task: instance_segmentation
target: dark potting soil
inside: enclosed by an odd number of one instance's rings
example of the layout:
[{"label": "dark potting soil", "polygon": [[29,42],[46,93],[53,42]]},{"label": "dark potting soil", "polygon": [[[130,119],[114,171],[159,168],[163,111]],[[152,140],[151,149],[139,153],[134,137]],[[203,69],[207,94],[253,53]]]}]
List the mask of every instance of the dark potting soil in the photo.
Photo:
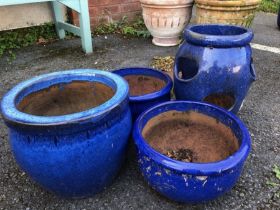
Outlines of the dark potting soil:
[{"label": "dark potting soil", "polygon": [[229,128],[214,118],[192,111],[188,112],[168,111],[157,116],[148,121],[143,130],[142,134],[151,147],[163,154],[180,161],[201,163],[212,162],[223,160],[237,151],[239,147],[239,143],[238,140],[230,128]]},{"label": "dark potting soil", "polygon": [[114,96],[114,90],[108,86],[98,82],[78,81],[74,81],[74,82],[62,84],[54,85],[47,88],[30,94],[23,98],[23,100],[16,107],[21,111],[30,114],[40,116],[56,116],[70,114],[87,110],[98,106],[102,104]]},{"label": "dark potting soil", "polygon": [[234,97],[228,94],[216,93],[218,94],[212,94],[208,96],[204,99],[204,102],[210,103],[216,105],[217,105],[226,109],[230,109],[234,104],[235,100]]},{"label": "dark potting soil", "polygon": [[154,92],[156,92],[160,90],[166,85],[165,81],[162,80],[151,76],[141,75],[129,75],[124,77],[127,81],[129,85],[130,91],[130,95],[132,96],[136,96],[148,94]]}]

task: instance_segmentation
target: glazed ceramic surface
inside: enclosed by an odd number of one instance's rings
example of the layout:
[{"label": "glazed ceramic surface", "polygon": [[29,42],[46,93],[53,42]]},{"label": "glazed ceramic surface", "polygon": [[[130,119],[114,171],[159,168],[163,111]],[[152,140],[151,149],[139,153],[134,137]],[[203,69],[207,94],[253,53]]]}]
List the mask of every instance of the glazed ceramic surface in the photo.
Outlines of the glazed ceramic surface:
[{"label": "glazed ceramic surface", "polygon": [[210,0],[212,1],[206,0],[195,0],[196,6],[196,22],[199,24],[207,24],[211,23],[215,24],[218,23],[225,24],[240,25],[246,27],[251,27],[255,14],[256,10],[259,5],[261,1],[259,0]]},{"label": "glazed ceramic surface", "polygon": [[236,26],[222,25],[195,25],[188,27],[185,31],[185,41],[180,47],[175,58],[174,75],[174,87],[176,99],[181,100],[187,100],[202,101],[208,96],[212,94],[226,94],[231,95],[234,99],[234,105],[228,109],[237,114],[248,91],[251,84],[255,79],[255,72],[252,57],[252,51],[250,45],[253,35],[252,31],[248,29]]},{"label": "glazed ceramic surface", "polygon": [[173,46],[178,45],[180,41],[179,39],[184,28],[189,22],[191,18],[192,12],[193,0],[140,0],[142,6],[143,12],[143,18],[146,26],[152,35],[153,37],[153,44],[160,46]]},{"label": "glazed ceramic surface", "polygon": [[[84,69],[59,72],[39,76],[21,83],[16,86],[5,95],[1,103],[1,108],[2,114],[6,123],[9,128],[9,138],[13,153],[17,162],[24,171],[34,180],[46,189],[55,193],[60,196],[73,198],[90,196],[102,190],[111,183],[118,172],[124,159],[127,142],[131,127],[131,116],[128,97],[129,89],[127,83],[119,76],[111,73],[98,70]],[[74,81],[85,81],[100,82],[112,88],[115,92],[112,98],[97,107],[80,112],[66,115],[56,116],[37,116],[24,113],[19,111],[16,106],[25,96],[56,84],[66,84]]]},{"label": "glazed ceramic surface", "polygon": [[280,28],[280,7],[279,5],[278,13],[277,22],[278,28]]},{"label": "glazed ceramic surface", "polygon": [[[227,111],[211,105],[199,102],[183,101],[171,101],[153,107],[140,115],[134,126],[133,135],[138,152],[138,163],[143,176],[150,186],[157,191],[168,198],[179,202],[198,203],[208,201],[217,198],[230,190],[236,183],[239,177],[246,159],[249,154],[251,145],[250,138],[247,128],[244,125],[236,116]],[[152,118],[160,114],[171,110],[182,111],[193,111],[204,114],[217,119],[221,122],[230,127],[238,139],[240,147],[233,155],[219,162],[203,163],[190,163],[178,161],[170,158],[158,152],[151,147],[149,145],[143,137],[141,133],[147,122]]]},{"label": "glazed ceramic surface", "polygon": [[173,86],[173,83],[171,78],[166,74],[158,70],[147,68],[139,68],[134,67],[130,68],[126,68],[113,71],[113,73],[115,73],[123,77],[125,76],[132,75],[143,75],[155,77],[162,80],[166,83],[165,87],[160,90],[159,91],[148,94],[137,96],[130,96],[129,98],[132,115],[134,120],[144,111],[149,108],[159,103],[166,102],[164,101],[169,101],[171,97],[170,93]]}]

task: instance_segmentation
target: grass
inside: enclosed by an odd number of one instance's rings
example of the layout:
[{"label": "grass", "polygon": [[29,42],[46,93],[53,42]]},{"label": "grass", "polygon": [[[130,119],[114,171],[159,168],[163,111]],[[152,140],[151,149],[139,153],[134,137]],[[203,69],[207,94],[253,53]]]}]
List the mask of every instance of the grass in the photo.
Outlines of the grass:
[{"label": "grass", "polygon": [[260,11],[272,13],[277,13],[279,8],[280,2],[280,0],[262,0],[260,5],[258,9]]}]

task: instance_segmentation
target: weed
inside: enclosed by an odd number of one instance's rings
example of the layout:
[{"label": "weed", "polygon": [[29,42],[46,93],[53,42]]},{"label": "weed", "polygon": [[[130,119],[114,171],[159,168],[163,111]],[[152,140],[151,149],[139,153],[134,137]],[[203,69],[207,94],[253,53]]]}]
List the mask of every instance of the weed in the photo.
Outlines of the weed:
[{"label": "weed", "polygon": [[262,0],[258,9],[260,11],[273,13],[277,13],[280,5],[280,0]]},{"label": "weed", "polygon": [[280,181],[280,166],[279,168],[276,164],[275,166],[274,164],[273,171],[277,179]]},{"label": "weed", "polygon": [[56,38],[55,28],[53,24],[49,23],[43,25],[27,28],[5,31],[0,32],[0,58],[6,51],[10,56],[9,60],[13,60],[15,58],[15,54],[13,53],[13,49],[17,49],[23,47],[25,47],[31,45],[35,43],[41,38],[45,39],[46,40],[51,40]]},{"label": "weed", "polygon": [[277,188],[275,194],[274,192],[274,196],[277,198],[280,198],[280,167],[276,165],[274,165],[272,171],[273,172],[278,183],[277,183],[274,181],[267,181],[267,183],[266,184],[275,188]]},{"label": "weed", "polygon": [[[53,23],[48,23],[43,25],[39,26],[0,32],[0,59],[6,52],[9,56],[7,61],[15,60],[15,55],[13,50],[16,49],[29,46],[36,43],[46,43],[57,38],[55,27]],[[150,37],[150,34],[146,28],[143,19],[139,17],[135,21],[131,22],[128,21],[127,17],[123,17],[121,21],[116,22],[108,24],[103,24],[99,26],[92,32],[96,35],[109,34],[121,34],[126,37],[142,37],[146,38]],[[67,37],[72,37],[73,34],[66,32]]]},{"label": "weed", "polygon": [[269,181],[268,180],[266,184],[274,187],[280,186],[280,184],[274,183],[276,182]]},{"label": "weed", "polygon": [[143,19],[139,17],[135,20],[131,22],[128,21],[127,17],[123,17],[121,21],[116,22],[107,24],[101,24],[100,26],[96,27],[93,33],[96,35],[113,34],[120,34],[126,37],[141,37],[146,38],[150,37],[150,34],[145,25]]}]

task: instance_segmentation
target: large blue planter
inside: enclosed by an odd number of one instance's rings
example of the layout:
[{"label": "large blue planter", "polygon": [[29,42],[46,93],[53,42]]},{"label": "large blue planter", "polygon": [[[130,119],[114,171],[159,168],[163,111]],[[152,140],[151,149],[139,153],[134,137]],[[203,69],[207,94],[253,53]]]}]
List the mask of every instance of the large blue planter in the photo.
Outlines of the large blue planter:
[{"label": "large blue planter", "polygon": [[252,58],[252,51],[249,44],[253,37],[252,30],[236,26],[226,25],[193,25],[185,29],[185,41],[180,47],[176,55],[174,71],[174,89],[177,100],[184,100],[205,101],[220,105],[219,103],[215,103],[213,98],[220,100],[228,100],[223,103],[226,109],[235,113],[239,110],[251,84],[255,79],[255,73]]},{"label": "large blue planter", "polygon": [[[208,201],[216,198],[229,191],[235,184],[240,176],[244,163],[250,151],[250,137],[247,129],[241,121],[233,114],[217,107],[205,103],[186,101],[171,101],[156,106],[141,114],[134,125],[133,136],[138,152],[138,161],[142,174],[151,187],[163,195],[173,200],[180,202],[196,203]],[[221,122],[230,128],[236,136],[239,142],[239,149],[233,154],[227,158],[217,162],[205,163],[191,163],[174,160],[162,154],[151,147],[144,138],[142,134],[143,129],[147,123],[152,118],[168,111],[174,110],[184,113],[191,111],[198,112],[214,118]]]},{"label": "large blue planter", "polygon": [[[98,70],[84,69],[59,72],[39,76],[19,84],[9,91],[3,98],[1,105],[1,109],[3,117],[9,129],[9,134],[10,142],[16,161],[25,172],[30,175],[32,179],[48,190],[64,197],[84,197],[92,195],[100,191],[110,184],[118,172],[124,159],[126,148],[131,127],[131,116],[128,97],[129,89],[127,83],[119,76],[111,73]],[[111,98],[100,105],[80,112],[57,116],[40,116],[25,113],[19,110],[17,105],[24,99],[32,94],[58,84],[61,91],[65,88],[67,84],[71,84],[76,81],[81,82],[96,82],[101,83],[111,88],[114,92]],[[45,96],[40,97],[43,100]]]},{"label": "large blue planter", "polygon": [[171,92],[173,85],[172,79],[166,74],[160,71],[154,69],[148,68],[139,68],[133,67],[131,68],[127,68],[116,70],[113,71],[113,73],[117,74],[123,77],[125,76],[134,75],[142,75],[155,77],[164,81],[167,84],[162,89],[156,92],[151,93],[143,95],[135,96],[130,96],[129,98],[131,111],[132,113],[133,119],[137,119],[137,118],[142,112],[151,107],[159,103],[165,102],[170,100],[171,96]]}]

